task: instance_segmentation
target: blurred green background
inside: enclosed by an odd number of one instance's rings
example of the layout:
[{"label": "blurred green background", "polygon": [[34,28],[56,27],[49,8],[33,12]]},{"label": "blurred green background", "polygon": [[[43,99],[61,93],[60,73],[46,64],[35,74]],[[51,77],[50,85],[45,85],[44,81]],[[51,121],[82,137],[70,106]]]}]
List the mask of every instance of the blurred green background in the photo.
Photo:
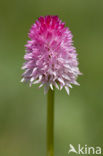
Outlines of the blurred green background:
[{"label": "blurred green background", "polygon": [[66,26],[69,26],[74,36],[74,43],[77,48],[78,56],[80,64],[79,66],[83,76],[78,77],[78,82],[80,83],[80,87],[75,86],[70,92],[70,96],[67,95],[65,91],[56,91],[55,106],[55,156],[68,156],[69,145],[71,142],[76,148],[78,144],[92,146],[99,146],[103,147],[103,76],[103,0],[29,0],[8,0],[10,1],[2,0],[0,2],[0,72],[0,136],[0,156],[46,156],[46,98],[43,93],[43,89],[38,89],[38,86],[32,86],[30,89],[27,85],[20,83],[22,71],[21,67],[24,61],[23,58],[25,52],[24,49],[27,39],[27,34],[31,26],[38,17],[49,14],[58,15],[62,20],[66,22]]}]

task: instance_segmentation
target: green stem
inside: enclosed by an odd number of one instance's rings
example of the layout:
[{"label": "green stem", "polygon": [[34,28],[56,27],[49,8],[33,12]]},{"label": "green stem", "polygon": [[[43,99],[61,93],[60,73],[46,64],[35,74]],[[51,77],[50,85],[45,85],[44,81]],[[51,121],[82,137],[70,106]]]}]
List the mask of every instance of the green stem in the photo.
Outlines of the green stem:
[{"label": "green stem", "polygon": [[54,91],[53,91],[50,89],[49,88],[47,99],[47,106],[48,104],[47,109],[47,156],[53,156],[54,154]]}]

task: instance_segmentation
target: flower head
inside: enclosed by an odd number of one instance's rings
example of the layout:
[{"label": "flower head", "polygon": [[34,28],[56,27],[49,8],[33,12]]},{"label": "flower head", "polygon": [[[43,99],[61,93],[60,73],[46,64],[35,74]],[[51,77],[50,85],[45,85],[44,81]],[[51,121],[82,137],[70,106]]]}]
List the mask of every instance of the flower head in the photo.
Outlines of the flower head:
[{"label": "flower head", "polygon": [[22,76],[23,77],[21,81],[24,82],[30,82],[30,85],[38,83],[40,83],[40,87],[44,86],[44,88],[45,94],[48,90],[50,86],[52,90],[55,85],[56,88],[61,90],[64,87],[69,95],[69,87],[72,88],[72,84],[78,85],[78,84],[76,80],[80,72],[78,67],[78,63],[76,50],[74,46],[73,47],[72,35],[71,30],[70,32],[69,28],[65,27],[65,24],[56,16],[46,16],[44,17],[40,17],[32,26],[28,35],[30,39],[27,43],[26,46],[26,53],[24,57],[26,61],[23,66],[22,69],[26,70],[25,71]]}]

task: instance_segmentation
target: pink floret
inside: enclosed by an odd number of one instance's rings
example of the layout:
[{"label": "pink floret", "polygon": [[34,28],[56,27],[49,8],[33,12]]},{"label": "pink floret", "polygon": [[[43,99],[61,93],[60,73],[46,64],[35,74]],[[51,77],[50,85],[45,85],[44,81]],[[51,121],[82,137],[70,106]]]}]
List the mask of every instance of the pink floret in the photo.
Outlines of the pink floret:
[{"label": "pink floret", "polygon": [[71,30],[70,32],[69,28],[65,27],[65,24],[57,17],[59,16],[46,16],[44,17],[39,17],[37,21],[32,26],[28,35],[30,39],[27,43],[26,48],[26,53],[24,57],[26,61],[23,66],[22,69],[26,70],[25,71],[22,76],[23,77],[21,81],[24,82],[22,81],[30,82],[30,86],[33,84],[40,83],[40,87],[44,86],[44,88],[45,94],[48,90],[50,86],[52,90],[55,85],[56,88],[61,90],[64,87],[69,95],[69,87],[73,87],[70,85],[74,84],[78,85],[77,81],[76,80],[78,76],[80,73],[78,66],[77,55],[75,47],[73,46],[72,35]]}]

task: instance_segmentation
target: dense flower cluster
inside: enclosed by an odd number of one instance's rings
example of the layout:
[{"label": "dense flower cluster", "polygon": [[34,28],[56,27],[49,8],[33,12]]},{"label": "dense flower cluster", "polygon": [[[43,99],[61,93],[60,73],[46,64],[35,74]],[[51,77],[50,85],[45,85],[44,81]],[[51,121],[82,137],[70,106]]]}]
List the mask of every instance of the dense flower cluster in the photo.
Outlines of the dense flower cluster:
[{"label": "dense flower cluster", "polygon": [[72,35],[71,30],[70,32],[69,28],[65,27],[65,24],[56,16],[46,16],[44,17],[40,17],[32,26],[30,30],[29,35],[30,40],[27,42],[26,49],[26,53],[24,57],[26,61],[23,66],[22,69],[26,70],[25,71],[22,76],[22,82],[30,82],[30,85],[38,83],[40,83],[40,87],[44,86],[44,88],[45,94],[48,90],[50,86],[51,90],[55,86],[56,88],[61,90],[64,87],[69,95],[69,87],[72,88],[72,84],[78,85],[77,81],[76,80],[78,75],[80,75],[80,72],[78,66],[77,55],[74,45],[73,47]]}]

